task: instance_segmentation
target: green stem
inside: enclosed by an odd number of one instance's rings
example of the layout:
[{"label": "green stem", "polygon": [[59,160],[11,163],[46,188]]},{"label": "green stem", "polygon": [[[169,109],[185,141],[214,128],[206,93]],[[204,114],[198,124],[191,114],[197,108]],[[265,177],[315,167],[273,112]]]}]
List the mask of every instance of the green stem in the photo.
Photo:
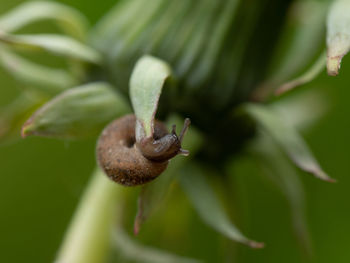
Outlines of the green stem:
[{"label": "green stem", "polygon": [[112,229],[115,221],[117,205],[116,204],[123,192],[121,186],[114,184],[106,178],[100,170],[96,170],[93,175],[88,187],[85,192],[64,239],[63,243],[57,257],[56,263],[87,263],[106,262],[110,250]]}]

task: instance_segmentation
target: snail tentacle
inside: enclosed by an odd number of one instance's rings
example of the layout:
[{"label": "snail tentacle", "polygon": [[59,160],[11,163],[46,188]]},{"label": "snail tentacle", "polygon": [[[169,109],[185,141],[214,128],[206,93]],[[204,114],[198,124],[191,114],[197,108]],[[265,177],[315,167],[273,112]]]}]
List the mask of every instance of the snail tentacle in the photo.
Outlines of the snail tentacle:
[{"label": "snail tentacle", "polygon": [[182,131],[180,133],[179,138],[180,142],[182,142],[185,135],[191,123],[191,122],[189,118],[186,118],[184,122],[184,125]]}]

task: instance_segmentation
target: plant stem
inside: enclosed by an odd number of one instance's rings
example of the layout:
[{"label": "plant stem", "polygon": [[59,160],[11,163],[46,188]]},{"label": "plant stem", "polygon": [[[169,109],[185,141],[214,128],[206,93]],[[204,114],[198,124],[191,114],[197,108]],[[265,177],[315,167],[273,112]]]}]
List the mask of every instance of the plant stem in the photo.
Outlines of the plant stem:
[{"label": "plant stem", "polygon": [[112,229],[115,221],[117,207],[116,203],[122,195],[122,187],[115,184],[108,180],[100,170],[96,169],[88,186],[82,198],[78,208],[68,229],[56,260],[56,263],[87,263],[106,262],[110,249]]}]

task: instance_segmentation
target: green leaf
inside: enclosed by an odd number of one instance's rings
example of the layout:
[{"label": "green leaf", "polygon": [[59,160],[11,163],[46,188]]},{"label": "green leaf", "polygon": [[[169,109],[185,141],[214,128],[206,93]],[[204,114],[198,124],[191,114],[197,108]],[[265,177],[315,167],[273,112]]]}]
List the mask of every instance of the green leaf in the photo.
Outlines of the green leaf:
[{"label": "green leaf", "polygon": [[193,72],[190,77],[191,86],[197,86],[206,80],[206,76],[212,71],[215,66],[216,58],[222,48],[225,39],[230,30],[230,26],[236,14],[240,1],[236,0],[228,0],[230,1],[225,1],[223,10],[220,15],[216,19],[215,23],[213,23],[213,31],[211,32],[211,36],[207,38],[208,44],[205,50],[200,57],[200,62]]},{"label": "green leaf", "polygon": [[44,98],[41,97],[36,94],[27,92],[22,92],[19,97],[15,99],[12,103],[0,109],[0,143],[7,143],[15,139],[20,138],[20,133],[21,127],[28,117],[44,102]]},{"label": "green leaf", "polygon": [[327,35],[328,57],[327,64],[328,74],[333,76],[338,75],[339,70],[341,62],[343,56],[347,54],[350,49],[350,1],[346,0],[336,0],[332,5],[328,16],[327,27]]},{"label": "green leaf", "polygon": [[136,242],[129,237],[121,227],[119,227],[114,231],[113,240],[116,248],[119,252],[123,254],[124,258],[137,262],[150,263],[197,263],[201,261],[193,259],[181,257],[177,255],[171,254],[167,252],[156,249],[142,245]]},{"label": "green leaf", "polygon": [[245,111],[253,118],[255,119],[261,129],[272,136],[284,151],[298,167],[307,172],[312,174],[316,177],[325,181],[334,182],[334,179],[330,178],[322,169],[314,157],[304,141],[297,131],[280,117],[277,112],[274,111],[268,107],[256,104],[246,104],[244,107]]},{"label": "green leaf", "polygon": [[[112,47],[108,53],[111,59],[115,61],[120,58],[120,54],[127,53],[131,46],[135,47],[134,46],[137,41],[143,32],[144,33],[148,28],[148,27],[157,17],[168,3],[162,0],[154,0],[147,3],[147,7],[145,10],[143,3],[138,2],[139,6],[131,10],[134,15],[125,14],[129,21],[124,24],[125,28],[120,28],[123,33],[118,37],[114,36],[116,41],[113,43]],[[140,12],[143,14],[140,16]]]},{"label": "green leaf", "polygon": [[309,254],[311,253],[311,242],[305,216],[305,193],[301,182],[295,169],[282,153],[271,137],[265,134],[260,134],[260,136],[250,144],[249,151],[254,158],[254,162],[259,164],[262,169],[271,181],[277,185],[277,186],[282,192],[290,206],[294,230],[299,241],[305,251]]},{"label": "green leaf", "polygon": [[8,33],[13,32],[23,27],[35,22],[43,20],[53,20],[57,22],[66,32],[81,39],[85,39],[87,31],[87,19],[78,11],[70,7],[56,2],[50,1],[33,1],[31,2],[27,2],[20,5],[14,9],[4,15],[0,16],[0,30]]},{"label": "green leaf", "polygon": [[101,59],[100,55],[98,52],[82,43],[75,40],[69,37],[61,35],[50,34],[30,35],[13,35],[2,33],[0,31],[0,42],[4,43],[11,47],[16,48],[28,50],[39,51],[43,50],[56,55],[68,57],[96,64],[100,63]]},{"label": "green leaf", "polygon": [[153,125],[158,104],[159,98],[166,80],[172,75],[171,70],[168,64],[157,58],[146,55],[139,59],[134,68],[130,81],[130,94],[133,107],[135,114],[145,133],[146,137],[149,137],[153,135]]},{"label": "green leaf", "polygon": [[[113,8],[106,13],[97,23],[91,31],[91,39],[94,45],[98,47],[101,50],[106,50],[106,47],[115,45],[119,38],[129,32],[129,27],[134,27],[134,22],[136,22],[135,24],[139,24],[139,20],[135,21],[135,17],[139,17],[140,12],[144,12],[144,3],[139,1],[118,1]],[[159,7],[159,0],[148,3],[147,8],[147,12],[151,12],[153,8],[152,7],[157,5],[157,3]],[[144,17],[142,15],[142,20]],[[110,55],[110,50],[108,50]]]},{"label": "green leaf", "polygon": [[268,76],[264,82],[255,92],[254,97],[258,100],[263,100],[282,84],[302,73],[313,60],[317,58],[318,53],[324,42],[324,22],[326,18],[329,5],[329,1],[319,1],[299,0],[293,2],[288,13],[287,21],[282,30],[270,64],[268,68]]},{"label": "green leaf", "polygon": [[36,89],[50,94],[59,92],[66,88],[71,87],[75,85],[77,81],[70,73],[62,69],[54,69],[31,62],[11,52],[7,48],[0,47],[0,62],[4,69],[8,71],[12,76],[26,84],[30,84]]},{"label": "green leaf", "polygon": [[269,82],[271,82],[279,84],[286,81],[294,76],[310,63],[314,56],[316,56],[324,38],[324,22],[326,18],[329,5],[326,1],[310,1],[300,0],[293,3],[289,15],[285,28],[283,28],[281,37],[274,55],[269,72],[270,78]]},{"label": "green leaf", "polygon": [[[149,218],[149,217],[163,202],[169,191],[171,185],[176,178],[178,174],[178,170],[192,159],[200,148],[202,144],[202,137],[200,133],[194,127],[190,127],[185,136],[182,145],[186,149],[190,150],[190,155],[185,158],[182,156],[178,156],[170,161],[168,168],[164,171],[162,175],[155,180],[149,183],[142,187],[139,197],[138,204],[138,209],[134,224],[134,233],[137,235],[143,222]],[[175,117],[170,118],[168,122],[170,125],[175,123],[177,127],[181,127],[182,123],[181,118],[173,116]]]},{"label": "green leaf", "polygon": [[25,137],[29,135],[34,135],[61,138],[77,138],[98,135],[103,127],[109,122],[115,118],[129,112],[129,108],[124,98],[120,95],[108,84],[102,82],[100,83],[93,83],[71,89],[62,93],[47,103],[36,112],[33,115],[24,125],[22,129],[22,135]]},{"label": "green leaf", "polygon": [[301,85],[303,85],[313,80],[325,69],[326,63],[326,52],[322,52],[322,53],[315,63],[305,72],[300,76],[292,80],[285,83],[278,88],[276,92],[277,95],[280,95],[297,87]]},{"label": "green leaf", "polygon": [[206,178],[204,175],[206,172],[198,166],[192,165],[188,165],[183,169],[183,173],[180,178],[180,182],[193,205],[204,222],[220,233],[233,240],[249,246],[253,248],[262,248],[265,244],[253,241],[244,236],[234,224],[232,224],[222,205],[219,201],[213,190],[208,183]]},{"label": "green leaf", "polygon": [[[294,127],[298,130],[305,130],[313,125],[325,115],[329,108],[329,101],[326,95],[318,90],[314,90],[310,89],[292,95],[286,96],[270,105],[272,109],[278,113],[285,122]],[[312,105],[312,112],[310,109],[310,105]]]}]

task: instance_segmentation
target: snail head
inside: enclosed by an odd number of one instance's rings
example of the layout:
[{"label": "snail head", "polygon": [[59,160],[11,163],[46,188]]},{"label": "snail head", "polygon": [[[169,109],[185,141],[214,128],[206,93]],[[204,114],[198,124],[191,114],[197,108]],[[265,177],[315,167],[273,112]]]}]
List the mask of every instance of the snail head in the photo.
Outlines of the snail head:
[{"label": "snail head", "polygon": [[184,124],[184,126],[178,137],[176,133],[176,125],[173,125],[171,133],[167,133],[165,127],[156,126],[154,132],[153,137],[144,138],[135,144],[139,149],[144,157],[150,160],[158,162],[163,162],[168,160],[174,157],[179,154],[187,156],[189,153],[188,151],[181,148],[181,144],[185,134],[190,124],[190,119],[186,118]]}]

